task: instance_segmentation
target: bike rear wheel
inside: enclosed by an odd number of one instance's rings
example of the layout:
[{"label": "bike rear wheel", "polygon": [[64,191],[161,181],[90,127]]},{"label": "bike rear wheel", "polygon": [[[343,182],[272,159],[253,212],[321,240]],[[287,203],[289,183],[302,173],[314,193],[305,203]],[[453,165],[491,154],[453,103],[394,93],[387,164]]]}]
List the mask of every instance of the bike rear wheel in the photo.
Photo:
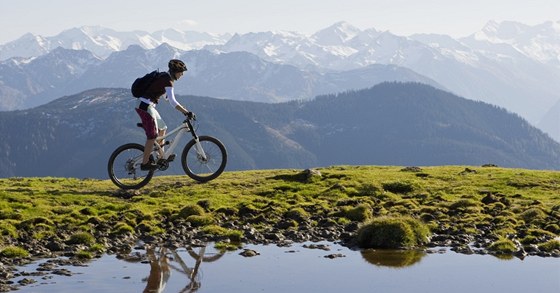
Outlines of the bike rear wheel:
[{"label": "bike rear wheel", "polygon": [[153,177],[154,171],[144,171],[140,169],[144,150],[144,146],[134,143],[126,144],[119,147],[111,154],[108,164],[108,173],[111,180],[114,184],[123,189],[138,189],[146,185],[151,179]]},{"label": "bike rear wheel", "polygon": [[222,142],[215,138],[210,136],[199,136],[199,142],[204,152],[205,158],[197,151],[196,142],[194,139],[190,141],[183,150],[181,161],[183,169],[188,176],[193,179],[200,182],[206,182],[215,179],[224,171],[227,161],[227,153],[225,147]]}]

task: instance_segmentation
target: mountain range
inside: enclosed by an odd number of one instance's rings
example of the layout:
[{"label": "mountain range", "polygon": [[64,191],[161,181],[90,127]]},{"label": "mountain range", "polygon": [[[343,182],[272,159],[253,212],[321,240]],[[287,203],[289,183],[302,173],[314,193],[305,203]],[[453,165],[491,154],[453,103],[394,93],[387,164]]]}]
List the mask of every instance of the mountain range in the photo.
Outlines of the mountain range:
[{"label": "mountain range", "polygon": [[[455,164],[478,165],[489,163],[501,166],[540,169],[560,169],[560,145],[517,115],[495,106],[462,98],[448,92],[420,83],[393,83],[380,84],[368,89],[321,96],[308,100],[277,103],[267,103],[228,100],[194,96],[179,96],[178,99],[196,113],[198,118],[198,133],[215,136],[224,142],[228,150],[229,158],[227,170],[279,168],[306,168],[341,164],[364,165],[442,165]],[[99,88],[60,98],[32,109],[6,112],[0,112],[0,130],[4,134],[0,145],[0,177],[21,176],[53,176],[107,178],[106,165],[111,152],[121,144],[132,142],[144,143],[145,137],[143,131],[135,126],[139,119],[134,111],[136,100],[131,98],[127,89],[107,89]],[[157,106],[170,128],[180,122],[181,114],[164,102]],[[182,174],[180,167],[176,162],[167,174]]]},{"label": "mountain range", "polygon": [[135,44],[122,51],[115,52],[105,59],[99,59],[87,50],[75,50],[59,48],[27,62],[13,58],[0,65],[0,75],[2,79],[0,90],[4,97],[0,104],[4,106],[4,110],[17,109],[24,109],[41,105],[57,97],[100,87],[128,87],[135,78],[157,68],[166,69],[169,58],[179,58],[185,60],[190,68],[186,76],[176,84],[176,92],[181,93],[230,99],[267,102],[278,102],[311,98],[317,95],[369,87],[384,81],[411,81],[420,82],[443,88],[436,82],[409,69],[393,65],[375,64],[362,68],[340,72],[321,72],[301,69],[291,65],[278,64],[263,60],[253,54],[245,52],[235,52],[218,54],[205,50],[182,51],[166,44],[153,49],[144,49]]},{"label": "mountain range", "polygon": [[[155,68],[165,68],[166,58],[177,57],[186,59],[191,69],[181,89],[181,93],[241,100],[278,102],[296,99],[308,99],[320,94],[370,87],[379,82],[392,80],[425,82],[469,99],[482,101],[499,106],[518,114],[560,142],[560,21],[530,26],[515,22],[491,22],[481,30],[463,38],[456,39],[443,35],[424,34],[405,37],[373,29],[361,30],[343,21],[310,35],[293,32],[262,32],[228,35],[166,30],[151,34],[139,31],[124,33],[97,27],[74,28],[49,38],[28,34],[17,40],[0,46],[0,91],[0,109],[6,110],[27,108],[40,105],[62,95],[68,95],[95,87],[127,87],[133,78]],[[362,73],[375,68],[374,78]]]},{"label": "mountain range", "polygon": [[55,36],[47,37],[27,33],[18,39],[0,46],[0,60],[5,60],[15,57],[22,57],[27,58],[41,56],[59,47],[76,50],[88,50],[98,57],[103,59],[108,57],[111,53],[124,50],[131,45],[138,45],[146,49],[153,49],[165,43],[184,51],[196,49],[200,49],[207,45],[224,43],[232,36],[229,34],[215,34],[192,31],[181,31],[173,29],[162,30],[151,33],[143,31],[119,32],[112,29],[98,26],[86,26],[79,28],[73,28],[66,30]]}]

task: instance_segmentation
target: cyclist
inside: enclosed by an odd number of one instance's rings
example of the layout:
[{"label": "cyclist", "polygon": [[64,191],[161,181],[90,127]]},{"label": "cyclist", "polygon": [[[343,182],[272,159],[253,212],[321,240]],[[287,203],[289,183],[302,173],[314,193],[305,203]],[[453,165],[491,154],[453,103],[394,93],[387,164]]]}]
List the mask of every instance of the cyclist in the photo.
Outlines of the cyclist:
[{"label": "cyclist", "polygon": [[[168,64],[169,71],[164,74],[161,74],[157,79],[152,82],[144,94],[139,100],[139,105],[135,109],[141,119],[143,127],[147,136],[141,168],[143,170],[155,170],[159,166],[154,162],[149,160],[150,154],[152,153],[154,144],[157,137],[165,135],[167,126],[156,109],[159,99],[165,95],[165,99],[176,109],[185,115],[192,119],[194,114],[176,101],[174,90],[173,83],[182,77],[187,68],[183,61],[176,59],[171,59]],[[168,159],[169,162],[174,159],[173,154]],[[157,142],[163,146],[164,142],[161,140]]]}]

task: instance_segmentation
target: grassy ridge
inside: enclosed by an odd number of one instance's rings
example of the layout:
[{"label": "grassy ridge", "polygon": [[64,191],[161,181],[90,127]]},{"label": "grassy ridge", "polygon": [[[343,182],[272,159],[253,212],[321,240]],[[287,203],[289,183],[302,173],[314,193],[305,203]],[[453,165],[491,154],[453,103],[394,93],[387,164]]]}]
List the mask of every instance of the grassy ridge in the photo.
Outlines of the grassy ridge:
[{"label": "grassy ridge", "polygon": [[108,180],[64,178],[9,178],[0,180],[0,250],[20,245],[24,239],[59,239],[68,243],[76,242],[103,250],[103,244],[97,243],[99,229],[105,229],[108,235],[148,235],[159,236],[173,233],[170,223],[187,223],[206,234],[225,235],[232,240],[246,241],[245,235],[233,223],[248,224],[258,231],[274,225],[284,231],[298,231],[306,227],[323,225],[327,222],[340,227],[357,227],[371,219],[387,216],[407,216],[422,220],[435,235],[482,235],[496,242],[514,238],[524,245],[547,245],[557,250],[558,240],[552,240],[560,234],[560,172],[490,167],[445,166],[415,168],[368,166],[336,166],[316,169],[321,175],[307,177],[301,170],[270,170],[226,172],[216,180],[201,185],[184,176],[156,176],[148,186],[131,194],[119,190]]}]

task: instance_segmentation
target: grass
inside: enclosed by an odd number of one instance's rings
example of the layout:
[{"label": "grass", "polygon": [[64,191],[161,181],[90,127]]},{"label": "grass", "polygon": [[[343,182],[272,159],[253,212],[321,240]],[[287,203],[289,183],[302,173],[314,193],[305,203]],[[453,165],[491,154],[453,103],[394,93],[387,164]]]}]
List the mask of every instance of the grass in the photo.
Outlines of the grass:
[{"label": "grass", "polygon": [[[65,178],[0,178],[0,250],[8,246],[7,238],[19,238],[23,230],[35,230],[38,238],[62,235],[61,230],[74,231],[72,240],[68,234],[64,241],[82,241],[92,244],[88,235],[94,235],[99,224],[112,223],[110,234],[133,233],[160,234],[166,232],[163,224],[172,219],[189,221],[194,228],[214,227],[208,233],[225,233],[234,239],[242,239],[238,231],[220,231],[217,227],[226,222],[249,222],[258,230],[263,222],[277,222],[287,217],[290,221],[286,226],[295,230],[303,220],[312,223],[315,215],[328,216],[333,223],[346,224],[353,222],[360,224],[382,217],[407,217],[422,220],[433,232],[464,231],[479,233],[477,227],[490,226],[496,237],[504,237],[509,234],[528,235],[529,231],[542,231],[558,237],[560,217],[560,172],[492,167],[452,166],[422,167],[420,172],[411,172],[397,166],[335,166],[317,169],[322,174],[311,179],[299,170],[267,170],[226,172],[217,179],[203,184],[198,183],[185,176],[157,176],[144,188],[127,197],[108,180]],[[542,237],[530,237],[525,241],[540,245],[549,240]],[[467,168],[477,172],[464,172]]]},{"label": "grass", "polygon": [[20,258],[29,256],[29,252],[26,250],[20,247],[14,246],[8,246],[1,250],[0,251],[0,255],[1,257],[12,258]]},{"label": "grass", "polygon": [[409,217],[380,217],[366,223],[358,230],[357,241],[361,248],[378,248],[399,249],[401,248],[410,249],[427,243],[430,233],[428,227],[420,221]]}]

